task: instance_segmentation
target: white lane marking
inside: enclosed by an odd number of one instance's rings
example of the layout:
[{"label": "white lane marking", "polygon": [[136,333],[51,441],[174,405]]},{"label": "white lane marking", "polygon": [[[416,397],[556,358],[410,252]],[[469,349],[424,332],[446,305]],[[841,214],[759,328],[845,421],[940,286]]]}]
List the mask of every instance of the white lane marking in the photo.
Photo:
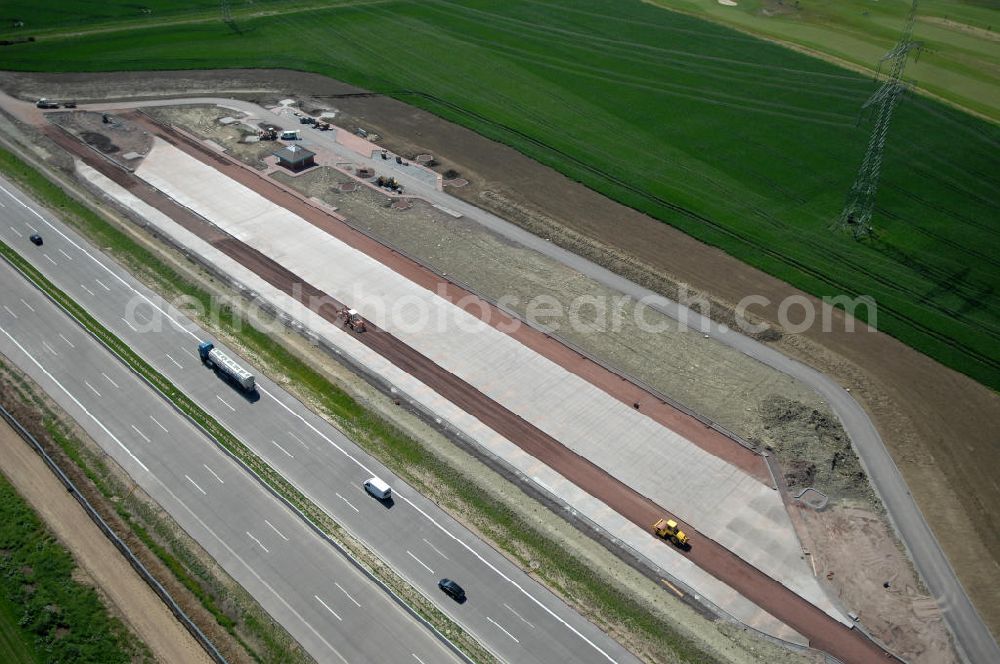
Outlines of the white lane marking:
[{"label": "white lane marking", "polygon": [[13,233],[14,232],[18,237],[23,237],[23,234],[14,227],[13,226],[9,226],[9,227]]},{"label": "white lane marking", "polygon": [[63,339],[70,348],[75,348],[75,345],[66,338],[63,334],[59,333],[58,336]]},{"label": "white lane marking", "polygon": [[165,353],[165,356],[173,363],[179,368],[183,369],[183,366],[179,363],[171,356],[170,355]]},{"label": "white lane marking", "polygon": [[294,616],[312,632],[314,636],[330,649],[339,659],[344,664],[350,664],[336,648],[297,611],[264,579],[225,541],[214,531],[183,501],[161,481],[154,476],[153,480],[203,528],[217,541],[219,545],[227,551],[232,558],[242,564],[247,571],[284,606],[289,613]]},{"label": "white lane marking", "polygon": [[342,618],[328,605],[320,598],[316,595],[313,597],[326,608],[334,617],[338,619],[338,621],[342,621]]},{"label": "white lane marking", "polygon": [[99,397],[103,396],[88,382],[89,381],[84,380],[85,385],[91,390]]},{"label": "white lane marking", "polygon": [[346,596],[359,608],[361,607],[360,603],[356,601],[356,599],[349,594],[339,583],[335,582],[335,584],[343,593]]},{"label": "white lane marking", "polygon": [[54,355],[57,356],[59,355],[47,342],[43,340],[42,343],[45,348]]},{"label": "white lane marking", "polygon": [[[97,418],[71,393],[32,355],[12,336],[4,328],[0,327],[0,331],[6,336],[54,383],[89,417],[120,447],[146,472],[150,472],[147,466],[144,464]],[[0,189],[4,189],[1,184]]]},{"label": "white lane marking", "polygon": [[203,464],[203,467],[218,480],[220,484],[224,484],[224,482],[220,476],[218,474],[205,464]]},{"label": "white lane marking", "polygon": [[57,250],[64,255],[68,260],[73,260],[72,257],[63,250],[60,248]]},{"label": "white lane marking", "polygon": [[202,494],[207,496],[207,492],[206,492],[189,476],[185,474],[185,478],[197,489],[202,493]]},{"label": "white lane marking", "polygon": [[10,309],[10,308],[3,304],[3,308],[12,316],[16,319],[20,318]]},{"label": "white lane marking", "polygon": [[290,540],[280,532],[268,519],[264,519],[265,524],[267,525],[286,542]]},{"label": "white lane marking", "polygon": [[35,313],[35,309],[26,301],[22,298],[19,298],[23,305],[31,311]]},{"label": "white lane marking", "polygon": [[417,562],[426,569],[432,574],[434,574],[434,571],[408,550],[406,550],[406,553]]},{"label": "white lane marking", "polygon": [[134,425],[130,425],[133,430],[148,443],[152,442],[151,441],[145,434]]},{"label": "white lane marking", "polygon": [[527,620],[511,607],[505,603],[503,605],[523,622],[529,626],[530,628],[534,629],[534,625]]},{"label": "white lane marking", "polygon": [[447,556],[435,546],[425,538],[422,538],[425,543],[432,549],[436,552],[443,558],[446,560],[448,560]]},{"label": "white lane marking", "polygon": [[83,284],[80,284],[81,288],[83,288],[86,292],[92,296],[95,296],[95,293],[88,288],[88,287]]},{"label": "white lane marking", "polygon": [[217,399],[221,402],[232,411],[236,412],[234,407],[229,404],[229,403],[222,399],[222,397],[218,395],[216,395]]},{"label": "white lane marking", "polygon": [[137,333],[137,330],[128,320],[123,317],[119,317],[132,331],[136,331]]},{"label": "white lane marking", "polygon": [[44,257],[50,262],[54,265],[58,265],[48,254],[44,253],[43,252],[43,257]]},{"label": "white lane marking", "polygon": [[[477,559],[481,563],[509,584],[573,634],[586,643],[609,662],[616,663],[615,659],[594,642],[538,599],[516,581],[505,574],[464,541],[452,533],[430,515],[413,502],[394,490],[394,495],[411,507],[453,541]],[[335,442],[263,387],[258,384],[258,392],[272,399],[314,433],[351,460],[369,476],[376,475],[373,471]]]},{"label": "white lane marking", "polygon": [[263,549],[265,553],[269,553],[269,550],[261,542],[261,541],[248,531],[245,531],[247,535]]},{"label": "white lane marking", "polygon": [[[182,325],[172,316],[154,303],[145,295],[134,288],[120,276],[69,237],[58,228],[48,221],[40,214],[11,193],[8,189],[0,185],[0,189],[12,199],[33,214],[53,231],[78,250],[89,258],[108,274],[136,295],[147,302],[158,311],[163,314],[181,330],[193,338],[198,339],[196,334]],[[344,658],[326,640],[320,637],[342,660]],[[305,623],[300,616],[296,615]]]},{"label": "white lane marking", "polygon": [[151,415],[149,415],[150,419],[165,432],[169,433],[168,429]]},{"label": "white lane marking", "polygon": [[419,664],[425,664],[425,662],[419,657],[414,653],[411,653],[411,654],[415,660],[416,659]]},{"label": "white lane marking", "polygon": [[498,623],[491,618],[487,616],[487,620],[494,624],[498,628],[502,631],[516,643],[519,643],[519,640],[515,637],[506,629]]},{"label": "white lane marking", "polygon": [[[610,662],[617,662],[608,653],[536,598],[518,583],[509,577],[413,502],[395,492],[398,497],[405,502],[441,531],[553,618],[599,653]],[[174,317],[132,286],[103,263],[4,187],[0,184],[0,189],[23,207],[31,212],[56,233],[88,257],[101,268],[133,293],[143,299],[160,312],[180,330],[196,340],[201,340],[197,334],[183,325]],[[282,597],[251,568],[186,505],[170,492],[173,497],[197,520],[235,557],[294,615],[345,664],[349,664],[338,650],[331,644]],[[370,475],[375,474],[356,458],[264,388],[258,385],[258,391],[272,399],[294,417]],[[4,329],[0,329],[90,417],[146,472],[150,470],[68,391],[17,342]],[[154,476],[157,482],[166,487]],[[81,284],[86,291],[91,291]]]},{"label": "white lane marking", "polygon": [[105,290],[110,292],[111,290],[108,286],[98,279],[95,278],[95,282],[105,289]]},{"label": "white lane marking", "polygon": [[359,509],[356,507],[349,501],[340,494],[336,492],[335,491],[335,495],[336,495],[350,507],[356,512],[359,512]]},{"label": "white lane marking", "polygon": [[192,358],[195,359],[199,359],[194,354],[194,353],[189,350],[185,348],[181,348],[181,350],[187,354]]},{"label": "white lane marking", "polygon": [[117,389],[119,387],[115,381],[110,378],[106,373],[102,372],[101,375],[105,377],[107,381]]},{"label": "white lane marking", "polygon": [[271,440],[272,444],[274,445],[286,455],[290,458],[294,458],[294,456],[288,452],[288,451],[275,441]]},{"label": "white lane marking", "polygon": [[1,202],[0,203],[0,207],[6,208],[6,205]]},{"label": "white lane marking", "polygon": [[287,432],[306,449],[310,449],[308,445],[292,431]]}]

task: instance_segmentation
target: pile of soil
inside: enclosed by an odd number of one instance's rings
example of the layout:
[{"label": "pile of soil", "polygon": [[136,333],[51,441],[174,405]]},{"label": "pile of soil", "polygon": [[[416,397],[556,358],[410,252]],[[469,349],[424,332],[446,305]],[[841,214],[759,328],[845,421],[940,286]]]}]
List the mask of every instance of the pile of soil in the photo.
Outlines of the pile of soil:
[{"label": "pile of soil", "polygon": [[98,133],[89,131],[80,132],[80,137],[88,144],[105,154],[113,154],[121,149],[111,141],[108,137]]}]

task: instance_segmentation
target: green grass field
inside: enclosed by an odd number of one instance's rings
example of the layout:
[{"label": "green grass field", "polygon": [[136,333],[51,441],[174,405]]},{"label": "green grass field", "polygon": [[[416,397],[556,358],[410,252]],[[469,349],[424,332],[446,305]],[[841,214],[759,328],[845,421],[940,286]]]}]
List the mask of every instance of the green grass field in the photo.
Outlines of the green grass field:
[{"label": "green grass field", "polygon": [[144,646],[135,641],[119,620],[110,616],[93,588],[84,585],[73,579],[74,559],[45,528],[37,516],[4,476],[0,475],[0,661],[13,663],[48,662],[73,662],[101,664],[127,663],[142,657]]},{"label": "green grass field", "polygon": [[[700,16],[743,31],[803,47],[870,69],[898,40],[913,0],[739,0],[736,7],[722,5],[716,0],[649,0],[655,4]],[[1000,3],[989,0],[921,0],[913,33],[915,39],[923,43],[923,54],[908,65],[907,74],[920,87],[966,108],[972,109],[1000,122]]]},{"label": "green grass field", "polygon": [[[864,153],[870,126],[856,126],[860,106],[874,90],[871,79],[708,22],[638,2],[523,0],[507,2],[430,0],[370,3],[249,18],[244,3],[232,2],[240,33],[219,22],[216,4],[202,2],[204,22],[53,38],[2,48],[2,68],[39,71],[122,70],[242,67],[289,68],[312,71],[392,95],[506,143],[617,200],[648,213],[816,295],[870,295],[878,302],[878,328],[992,387],[1000,389],[1000,209],[999,128],[913,94],[898,107],[883,162],[874,240],[859,243],[831,231]],[[111,3],[78,25],[105,24],[122,3]],[[6,14],[29,5],[44,22],[40,7],[64,3],[14,1]]]}]

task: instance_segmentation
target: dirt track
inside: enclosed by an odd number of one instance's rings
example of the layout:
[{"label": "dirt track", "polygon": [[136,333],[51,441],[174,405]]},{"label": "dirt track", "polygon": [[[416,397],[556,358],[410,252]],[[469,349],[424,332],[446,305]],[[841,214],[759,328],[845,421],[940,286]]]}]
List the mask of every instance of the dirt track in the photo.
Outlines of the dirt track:
[{"label": "dirt track", "polygon": [[0,456],[3,460],[3,472],[65,546],[69,549],[80,566],[90,576],[102,595],[114,605],[115,611],[150,649],[159,662],[207,663],[212,662],[191,635],[181,626],[159,598],[137,574],[91,520],[42,461],[4,420],[0,420]]},{"label": "dirt track", "polygon": [[[643,528],[669,511],[648,501],[550,437],[381,330],[373,329],[357,338],[363,342],[556,470]],[[830,652],[846,662],[885,661],[890,656],[856,632],[845,629],[818,609],[688,526],[696,546],[688,553],[695,562],[810,638],[812,645]],[[205,149],[197,143],[150,123],[147,127],[195,157],[264,194],[268,198],[354,245],[364,244],[392,268],[429,287],[438,285],[436,276],[428,283],[424,269],[352,230],[282,188],[241,166]],[[49,130],[50,137],[179,222],[289,294],[296,294],[292,284],[302,284],[301,280],[265,256],[220,233],[145,184],[113,166],[57,130]],[[717,454],[753,469],[760,458],[698,424],[684,423],[676,411],[674,425],[687,428],[700,445],[714,447]],[[535,347],[559,346],[545,336],[527,329],[524,342]],[[337,302],[319,312],[336,323],[335,307],[342,305]],[[322,293],[307,285],[298,294],[303,299]],[[607,385],[620,390],[620,377]],[[452,285],[455,298],[466,295]],[[576,362],[588,362],[577,356]]]}]

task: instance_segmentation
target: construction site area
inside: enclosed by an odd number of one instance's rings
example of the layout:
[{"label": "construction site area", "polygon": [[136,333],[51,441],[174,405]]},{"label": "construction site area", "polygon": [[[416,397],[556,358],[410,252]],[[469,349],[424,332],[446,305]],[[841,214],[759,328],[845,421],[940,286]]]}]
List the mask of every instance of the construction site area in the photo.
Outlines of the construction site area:
[{"label": "construction site area", "polygon": [[[647,583],[646,592],[689,602],[720,623],[738,624],[767,642],[818,662],[820,650],[846,661],[954,662],[959,659],[937,602],[920,580],[853,445],[829,401],[812,387],[721,339],[622,292],[576,264],[519,239],[526,229],[541,241],[592,256],[595,246],[533,204],[547,189],[566,185],[526,168],[500,184],[488,161],[431,152],[444,143],[442,127],[378,111],[381,100],[334,100],[255,92],[252,101],[198,97],[93,103],[42,112],[24,95],[0,99],[2,109],[69,156],[76,179],[172,250],[295,322],[318,356],[332,349],[394,389],[391,395],[441,419],[468,445],[577,523],[602,534],[612,553],[654,569],[664,583]],[[785,339],[774,325],[758,338],[793,354],[813,351],[808,342]],[[604,256],[634,278],[644,260],[610,250]],[[687,285],[664,278],[653,289],[679,299]],[[565,216],[573,213],[570,197],[556,195]],[[720,305],[713,318],[724,321],[732,312]]]}]

